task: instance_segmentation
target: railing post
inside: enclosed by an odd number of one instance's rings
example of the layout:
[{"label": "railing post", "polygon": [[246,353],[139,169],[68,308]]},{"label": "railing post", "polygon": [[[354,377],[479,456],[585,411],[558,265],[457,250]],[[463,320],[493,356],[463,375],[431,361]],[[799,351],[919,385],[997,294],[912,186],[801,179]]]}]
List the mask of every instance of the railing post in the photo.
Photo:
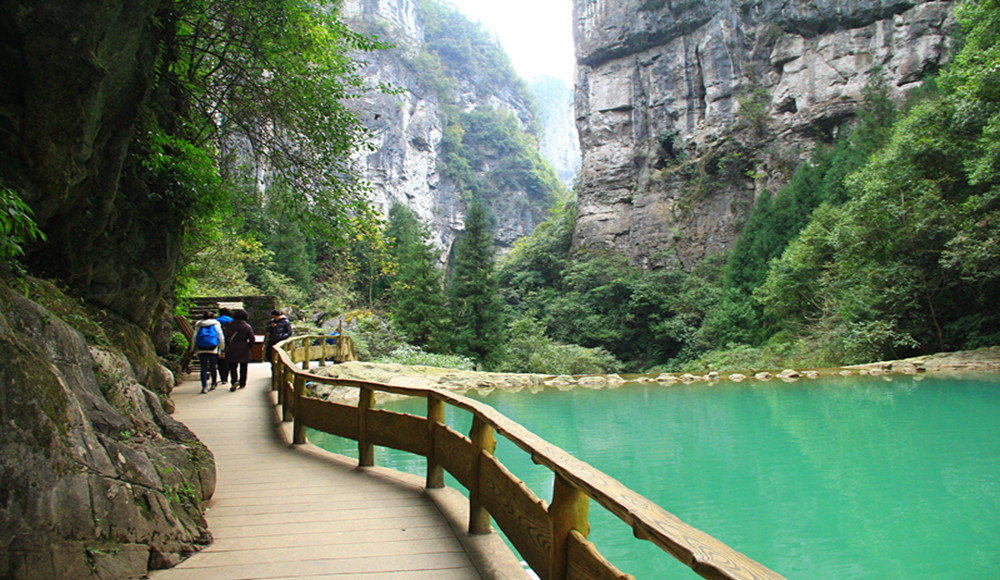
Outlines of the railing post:
[{"label": "railing post", "polygon": [[552,550],[550,556],[550,567],[549,580],[563,580],[567,577],[568,553],[568,542],[571,530],[577,530],[585,537],[589,536],[590,527],[588,521],[589,499],[587,495],[570,484],[557,473],[554,478],[552,502],[549,508],[549,513],[552,526]]},{"label": "railing post", "polygon": [[427,459],[427,465],[426,488],[431,489],[444,487],[444,474],[442,466],[437,461],[435,451],[435,443],[434,439],[435,425],[438,423],[444,424],[445,418],[445,405],[443,401],[434,396],[429,394],[427,398],[427,427],[429,435],[430,447]]},{"label": "railing post", "polygon": [[279,391],[279,397],[282,408],[282,420],[286,422],[294,420],[293,409],[294,402],[287,385],[289,381],[294,376],[290,367],[286,367]]},{"label": "railing post", "polygon": [[373,445],[367,441],[366,425],[367,411],[374,406],[374,390],[364,387],[360,387],[358,408],[359,414],[359,436],[358,440],[359,458],[359,467],[369,467],[374,466],[374,449]]},{"label": "railing post", "polygon": [[309,370],[310,366],[311,350],[311,346],[309,343],[309,339],[302,339],[302,346],[305,352],[304,358],[302,362],[302,370]]},{"label": "railing post", "polygon": [[469,534],[486,534],[491,532],[490,515],[481,502],[481,456],[485,452],[491,455],[495,452],[496,445],[494,429],[476,414],[470,431],[470,439],[472,444],[473,458],[473,473],[469,491],[470,505]]},{"label": "railing post", "polygon": [[306,443],[306,428],[302,422],[300,404],[305,393],[305,378],[297,375],[294,380],[294,391],[292,408],[294,417],[293,434],[293,444],[302,444]]}]

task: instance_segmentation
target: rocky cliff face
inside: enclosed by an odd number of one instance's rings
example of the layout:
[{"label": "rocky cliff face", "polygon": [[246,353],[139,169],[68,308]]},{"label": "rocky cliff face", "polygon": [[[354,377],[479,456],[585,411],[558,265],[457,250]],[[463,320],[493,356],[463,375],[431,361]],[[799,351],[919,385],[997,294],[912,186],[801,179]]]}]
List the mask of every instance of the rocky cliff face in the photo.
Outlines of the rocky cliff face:
[{"label": "rocky cliff face", "polygon": [[[139,384],[138,367],[110,344],[118,339],[91,325],[106,346],[89,346],[82,333],[65,323],[58,312],[40,305],[0,284],[0,398],[0,577],[32,579],[65,578],[143,578],[149,569],[170,567],[211,540],[200,505],[214,493],[215,475],[213,456],[190,431],[163,411],[158,393]],[[45,293],[56,305],[73,302],[52,287],[37,283],[29,294]],[[160,366],[161,376],[143,378],[146,385],[172,385],[173,376]],[[123,321],[105,323],[117,333],[140,335],[142,331]],[[80,325],[86,318],[80,311],[70,309],[60,313]]]},{"label": "rocky cliff face", "polygon": [[827,140],[852,121],[863,89],[874,71],[881,71],[893,97],[900,99],[947,58],[953,29],[952,2],[871,0],[795,3],[773,0],[712,0],[701,2],[670,0],[574,0],[578,68],[576,106],[583,158],[578,187],[577,246],[611,247],[643,265],[678,263],[689,267],[709,254],[730,247],[756,197],[766,188],[775,191],[819,140]]},{"label": "rocky cliff face", "polygon": [[[383,83],[398,89],[396,95],[369,91],[358,100],[359,114],[373,134],[372,151],[359,159],[362,174],[372,185],[372,202],[385,214],[395,201],[410,207],[430,229],[435,243],[441,250],[442,260],[450,254],[453,243],[464,227],[466,201],[458,185],[443,169],[444,142],[447,123],[445,108],[463,112],[486,109],[510,110],[525,130],[535,123],[531,105],[512,87],[490,85],[472,76],[450,75],[453,71],[445,71],[447,82],[453,83],[453,102],[442,102],[440,89],[433,84],[441,80],[427,77],[426,54],[420,55],[426,41],[424,24],[418,0],[347,0],[344,5],[345,19],[357,30],[374,34],[395,44],[395,48],[362,57],[368,63],[363,74],[373,85]],[[514,187],[488,203],[496,219],[494,234],[498,244],[503,247],[531,232],[545,217],[544,209],[524,209],[529,193]],[[473,170],[487,171],[486,167]]]},{"label": "rocky cliff face", "polygon": [[137,117],[150,92],[160,32],[153,19],[161,0],[87,2],[4,2],[0,8],[0,138],[0,174],[4,186],[17,190],[33,209],[40,228],[48,235],[48,243],[29,248],[28,259],[34,271],[62,280],[92,300],[147,328],[157,319],[163,297],[172,284],[179,247],[181,223],[147,185],[129,177],[127,154]]},{"label": "rocky cliff face", "polygon": [[532,80],[530,84],[531,89],[539,103],[540,113],[544,134],[541,144],[541,153],[555,169],[560,180],[569,186],[574,182],[580,167],[580,149],[573,111],[573,90],[561,80],[553,77],[541,77]]}]

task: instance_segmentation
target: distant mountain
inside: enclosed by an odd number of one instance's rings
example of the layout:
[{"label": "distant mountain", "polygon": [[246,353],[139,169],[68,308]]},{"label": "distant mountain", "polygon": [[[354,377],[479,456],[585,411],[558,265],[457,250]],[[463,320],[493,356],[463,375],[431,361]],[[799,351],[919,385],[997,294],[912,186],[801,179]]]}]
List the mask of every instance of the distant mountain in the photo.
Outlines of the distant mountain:
[{"label": "distant mountain", "polygon": [[555,169],[560,180],[568,186],[572,186],[580,167],[581,156],[578,136],[576,128],[573,101],[573,89],[560,79],[552,77],[545,76],[536,78],[528,84],[537,101],[544,133],[540,146],[541,154]]}]

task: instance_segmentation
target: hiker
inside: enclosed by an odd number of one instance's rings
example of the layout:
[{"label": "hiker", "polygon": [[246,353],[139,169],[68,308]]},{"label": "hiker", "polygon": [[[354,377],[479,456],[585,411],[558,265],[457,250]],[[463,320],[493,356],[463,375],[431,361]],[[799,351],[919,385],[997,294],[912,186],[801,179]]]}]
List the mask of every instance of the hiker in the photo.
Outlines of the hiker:
[{"label": "hiker", "polygon": [[266,348],[268,361],[274,363],[274,349],[276,344],[292,335],[292,329],[291,324],[287,317],[279,310],[271,310],[271,320],[269,324],[268,329]]},{"label": "hiker", "polygon": [[202,386],[201,394],[217,388],[217,365],[219,357],[225,350],[225,339],[221,325],[211,312],[204,312],[202,319],[195,324],[195,346],[200,365],[200,375]]},{"label": "hiker", "polygon": [[246,387],[248,365],[251,360],[251,350],[255,340],[254,332],[248,321],[248,313],[242,309],[237,309],[233,314],[234,320],[228,324],[225,330],[226,345],[225,360],[230,369],[232,384],[230,388],[230,392]]},{"label": "hiker", "polygon": [[[230,377],[230,366],[228,362],[228,356],[221,356],[218,361],[218,366],[219,384],[225,386]],[[228,337],[227,325],[234,320],[229,309],[224,307],[219,309],[219,315],[217,319],[221,326],[224,335]],[[226,344],[228,345],[229,341],[227,337]]]}]

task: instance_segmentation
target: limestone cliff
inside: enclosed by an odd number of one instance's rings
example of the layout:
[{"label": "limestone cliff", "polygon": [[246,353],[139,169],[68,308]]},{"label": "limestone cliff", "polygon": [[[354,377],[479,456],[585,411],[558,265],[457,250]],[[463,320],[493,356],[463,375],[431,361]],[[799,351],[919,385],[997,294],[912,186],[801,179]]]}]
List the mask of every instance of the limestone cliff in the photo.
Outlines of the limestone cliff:
[{"label": "limestone cliff", "polygon": [[[369,91],[358,98],[358,112],[372,133],[372,151],[359,157],[362,175],[372,184],[372,202],[385,213],[394,201],[407,205],[430,227],[434,243],[441,249],[443,258],[450,254],[452,245],[464,226],[466,201],[478,195],[457,178],[454,166],[448,168],[448,156],[465,131],[460,117],[476,111],[509,111],[524,134],[534,133],[537,122],[527,89],[506,75],[507,71],[483,70],[464,60],[464,55],[441,36],[456,33],[456,24],[471,26],[463,17],[428,2],[422,9],[418,0],[347,0],[343,11],[351,27],[395,44],[392,49],[361,56],[367,63],[363,74],[374,85],[382,83],[397,90],[391,94]],[[489,179],[489,174],[505,162],[501,153],[482,152],[480,162],[469,168],[476,179],[486,179],[492,188],[486,202],[495,217],[494,233],[498,246],[503,247],[528,234],[544,219],[552,192],[545,186],[504,183]],[[424,24],[427,5],[451,20],[429,32]]]},{"label": "limestone cliff", "polygon": [[852,120],[863,88],[874,71],[880,71],[897,100],[914,88],[948,56],[953,28],[952,2],[883,0],[790,2],[774,0],[623,0],[574,0],[577,68],[576,109],[583,159],[578,188],[577,246],[610,247],[629,256],[633,262],[648,265],[676,263],[689,267],[710,253],[730,248],[757,195],[765,188],[775,191],[819,140],[828,140]]}]

